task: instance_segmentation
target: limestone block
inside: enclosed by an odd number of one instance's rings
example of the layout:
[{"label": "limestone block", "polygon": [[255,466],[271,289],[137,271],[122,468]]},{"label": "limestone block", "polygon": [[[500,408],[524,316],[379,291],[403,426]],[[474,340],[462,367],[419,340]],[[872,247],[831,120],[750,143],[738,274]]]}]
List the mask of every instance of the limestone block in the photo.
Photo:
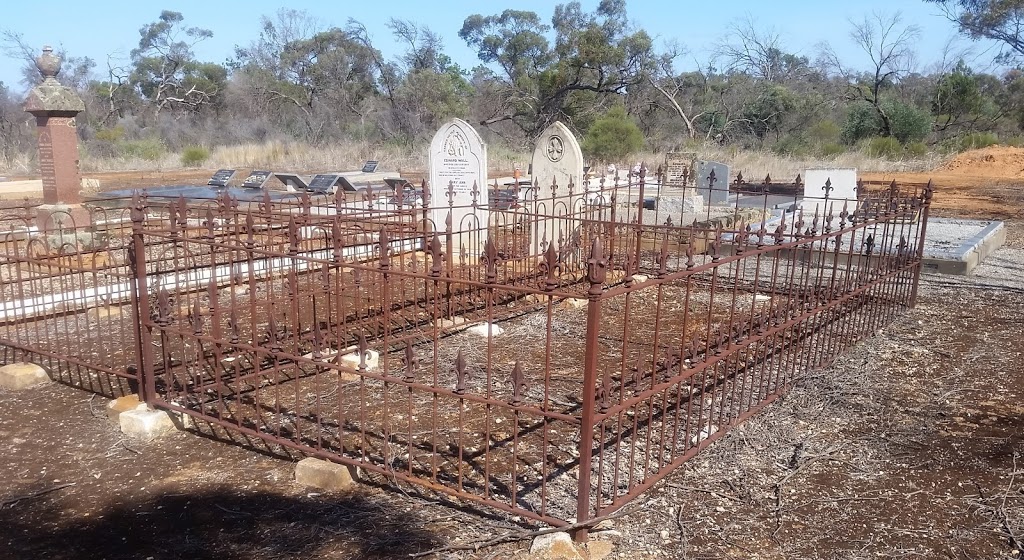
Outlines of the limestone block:
[{"label": "limestone block", "polygon": [[120,423],[120,414],[128,411],[137,409],[140,403],[137,395],[131,394],[109,401],[107,408],[108,417],[111,421]]},{"label": "limestone block", "polygon": [[339,491],[351,488],[356,478],[354,468],[344,465],[334,463],[316,458],[310,457],[297,462],[295,469],[295,478],[297,483],[303,485],[329,491]]},{"label": "limestone block", "polygon": [[633,283],[641,283],[646,282],[650,279],[648,275],[640,274],[633,274],[632,279]]},{"label": "limestone block", "polygon": [[530,554],[532,558],[539,560],[585,560],[583,554],[577,549],[570,536],[564,532],[555,532],[536,537],[532,543],[530,549]]},{"label": "limestone block", "polygon": [[133,438],[148,441],[175,430],[176,426],[171,414],[165,411],[151,410],[144,404],[140,404],[135,409],[122,412],[119,417],[119,422],[122,433]]},{"label": "limestone block", "polygon": [[0,387],[13,390],[19,390],[38,385],[50,381],[49,377],[45,369],[36,364],[23,362],[19,363],[10,364],[0,367]]},{"label": "limestone block", "polygon": [[614,549],[613,543],[607,541],[597,540],[590,540],[586,546],[589,560],[602,560],[611,555]]}]

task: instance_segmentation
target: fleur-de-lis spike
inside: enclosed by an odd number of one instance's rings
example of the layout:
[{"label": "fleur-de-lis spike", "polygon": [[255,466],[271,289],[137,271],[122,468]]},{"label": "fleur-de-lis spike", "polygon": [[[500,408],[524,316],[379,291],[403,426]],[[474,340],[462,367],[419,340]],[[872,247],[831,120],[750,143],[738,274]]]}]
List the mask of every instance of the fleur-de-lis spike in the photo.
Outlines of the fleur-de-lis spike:
[{"label": "fleur-de-lis spike", "polygon": [[230,341],[231,345],[237,345],[240,341],[240,325],[237,311],[233,306],[229,314],[228,325],[231,336]]},{"label": "fleur-de-lis spike", "polygon": [[313,339],[314,345],[312,355],[313,359],[318,360],[322,358],[323,338],[319,320],[314,319]]},{"label": "fleur-de-lis spike", "polygon": [[439,235],[435,232],[430,242],[429,247],[431,258],[431,276],[436,278],[442,275],[444,268],[444,264],[443,262],[444,256],[442,244]]},{"label": "fleur-de-lis spike", "polygon": [[390,262],[391,254],[387,230],[382,227],[379,233],[378,239],[380,258],[379,265],[381,270],[386,271],[390,270]]},{"label": "fleur-de-lis spike", "polygon": [[512,396],[511,404],[516,405],[520,404],[522,400],[522,396],[526,388],[526,379],[521,367],[520,362],[516,360],[511,374]]},{"label": "fleur-de-lis spike", "polygon": [[484,251],[484,258],[486,269],[485,281],[488,283],[494,283],[497,279],[496,264],[498,257],[498,252],[496,247],[492,238],[489,237],[485,244]]},{"label": "fleur-de-lis spike", "polygon": [[454,365],[454,368],[457,380],[455,389],[455,393],[460,394],[465,393],[468,374],[466,361],[461,350],[459,348]]},{"label": "fleur-de-lis spike", "polygon": [[553,243],[549,243],[545,252],[542,264],[544,270],[547,274],[544,287],[548,291],[554,290],[559,284],[556,273],[559,266],[556,249]]},{"label": "fleur-de-lis spike", "polygon": [[206,217],[207,237],[211,239],[215,237],[215,216],[212,208],[208,207],[206,211]]},{"label": "fleur-de-lis spike", "polygon": [[369,347],[365,334],[361,333],[359,335],[357,347],[359,354],[359,363],[358,368],[361,372],[367,370],[367,364],[366,360]]},{"label": "fleur-de-lis spike", "polygon": [[158,314],[156,323],[163,325],[168,325],[171,321],[171,308],[169,292],[162,285],[157,292],[157,308]]},{"label": "fleur-de-lis spike", "polygon": [[603,284],[607,277],[607,272],[608,262],[604,255],[600,236],[595,236],[592,244],[590,257],[588,260],[588,268],[587,277],[591,285],[588,293],[592,296],[599,296],[603,290]]},{"label": "fleur-de-lis spike", "polygon": [[415,381],[415,371],[418,361],[416,357],[411,343],[407,343],[404,352],[405,381],[410,383]]},{"label": "fleur-de-lis spike", "polygon": [[203,320],[200,303],[197,297],[194,302],[193,307],[189,316],[189,319],[193,327],[193,333],[196,335],[203,335]]},{"label": "fleur-de-lis spike", "polygon": [[289,245],[289,252],[293,254],[298,252],[299,245],[300,241],[298,227],[294,217],[290,217],[289,219],[287,232]]},{"label": "fleur-de-lis spike", "polygon": [[332,251],[332,258],[335,263],[340,263],[344,255],[344,245],[340,220],[336,215],[331,225]]}]

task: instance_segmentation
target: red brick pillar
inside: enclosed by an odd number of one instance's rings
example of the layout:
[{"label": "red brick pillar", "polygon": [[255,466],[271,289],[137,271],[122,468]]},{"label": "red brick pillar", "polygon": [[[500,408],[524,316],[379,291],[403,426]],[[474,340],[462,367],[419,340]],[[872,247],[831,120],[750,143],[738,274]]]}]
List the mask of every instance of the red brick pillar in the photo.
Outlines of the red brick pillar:
[{"label": "red brick pillar", "polygon": [[48,205],[63,204],[72,205],[81,204],[81,179],[79,169],[79,154],[75,116],[84,110],[84,104],[75,91],[61,84],[56,80],[61,64],[60,59],[52,54],[52,49],[47,46],[36,60],[37,67],[43,79],[29,94],[24,109],[36,117],[38,136],[38,149],[40,173],[42,178],[44,203]]},{"label": "red brick pillar", "polygon": [[36,113],[39,165],[43,186],[44,204],[81,204],[81,178],[79,168],[78,142],[75,116],[55,114],[49,115]]}]

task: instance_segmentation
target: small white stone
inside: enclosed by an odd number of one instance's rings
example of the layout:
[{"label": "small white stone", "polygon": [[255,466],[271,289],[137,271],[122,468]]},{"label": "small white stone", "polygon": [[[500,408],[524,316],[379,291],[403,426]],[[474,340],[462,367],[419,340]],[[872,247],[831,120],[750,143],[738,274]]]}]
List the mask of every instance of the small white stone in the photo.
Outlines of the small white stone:
[{"label": "small white stone", "polygon": [[504,333],[504,329],[498,325],[487,323],[482,323],[471,327],[466,331],[483,337],[492,336],[497,336]]}]

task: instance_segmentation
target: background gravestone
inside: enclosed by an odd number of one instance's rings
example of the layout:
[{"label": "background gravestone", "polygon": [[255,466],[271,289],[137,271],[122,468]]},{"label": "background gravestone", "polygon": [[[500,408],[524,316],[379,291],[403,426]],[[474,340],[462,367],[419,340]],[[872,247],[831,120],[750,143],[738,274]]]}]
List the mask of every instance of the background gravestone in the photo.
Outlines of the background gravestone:
[{"label": "background gravestone", "polygon": [[39,166],[42,178],[44,205],[69,204],[76,205],[82,203],[76,116],[85,109],[83,101],[73,90],[60,84],[56,79],[61,69],[61,60],[52,53],[52,47],[44,46],[42,55],[36,59],[36,66],[43,78],[42,82],[30,91],[25,102],[24,110],[35,116],[38,135],[38,148]]},{"label": "background gravestone", "polygon": [[[429,155],[429,178],[431,217],[436,231],[444,232],[446,218],[451,207],[454,251],[457,255],[463,248],[472,258],[480,254],[487,239],[489,219],[487,177],[487,156],[486,147],[479,135],[467,122],[456,118],[442,126],[432,138]],[[449,197],[450,185],[454,196]],[[476,203],[474,208],[474,189]]]},{"label": "background gravestone", "polygon": [[704,201],[695,188],[696,166],[696,153],[692,152],[666,152],[664,179],[664,190],[659,187],[659,197],[667,203],[666,198],[675,198],[676,193],[672,193],[672,189],[682,189],[681,209],[685,213],[699,213],[704,211]]},{"label": "background gravestone", "polygon": [[857,198],[857,168],[811,168],[804,171],[804,199],[801,203],[801,209],[813,212],[817,206],[820,212],[827,213],[829,209],[824,207],[826,192],[822,189],[828,180],[832,190],[828,192],[828,200],[836,203],[831,205],[837,213],[842,208],[844,201],[851,201],[850,209],[854,209]]},{"label": "background gravestone", "polygon": [[691,187],[695,184],[695,171],[696,153],[690,152],[667,152],[665,160],[665,182],[667,186],[680,188]]},{"label": "background gravestone", "polygon": [[[531,232],[532,248],[536,255],[546,250],[545,242],[554,242],[559,249],[571,239],[573,220],[565,220],[565,216],[582,210],[586,191],[583,179],[583,156],[577,139],[563,123],[556,121],[542,132],[535,145],[532,161],[532,177],[538,188],[536,201],[533,205],[535,215],[539,216],[535,229]],[[568,186],[571,181],[574,186],[570,197]],[[553,182],[556,186],[552,189]]]},{"label": "background gravestone", "polygon": [[[698,161],[696,169],[696,182],[697,192],[707,200],[709,205],[723,204],[727,203],[729,194],[729,184],[730,178],[728,166],[722,163],[713,161]],[[714,184],[712,185],[709,178],[713,169],[715,177]]]}]

